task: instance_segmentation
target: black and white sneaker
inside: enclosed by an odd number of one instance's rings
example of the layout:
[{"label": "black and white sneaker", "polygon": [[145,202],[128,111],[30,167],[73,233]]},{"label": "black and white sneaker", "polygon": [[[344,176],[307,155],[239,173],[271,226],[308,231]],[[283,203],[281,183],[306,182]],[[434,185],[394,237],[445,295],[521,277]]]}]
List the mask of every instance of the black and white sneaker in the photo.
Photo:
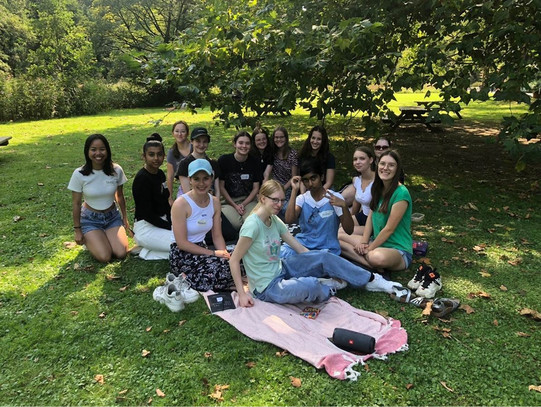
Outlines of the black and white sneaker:
[{"label": "black and white sneaker", "polygon": [[415,274],[412,279],[408,282],[407,287],[411,289],[412,290],[417,290],[422,283],[423,279],[427,272],[433,271],[431,270],[433,269],[429,266],[424,264],[421,264],[418,268]]},{"label": "black and white sneaker", "polygon": [[417,296],[427,298],[434,298],[436,293],[442,288],[442,283],[440,273],[435,269],[426,273],[420,286],[417,288],[416,293]]}]

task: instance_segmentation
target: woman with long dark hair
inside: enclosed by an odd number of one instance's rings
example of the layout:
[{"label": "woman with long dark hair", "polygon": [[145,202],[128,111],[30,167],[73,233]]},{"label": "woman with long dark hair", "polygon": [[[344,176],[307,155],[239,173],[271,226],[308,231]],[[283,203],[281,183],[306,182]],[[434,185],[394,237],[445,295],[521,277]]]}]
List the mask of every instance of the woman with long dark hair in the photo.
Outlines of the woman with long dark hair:
[{"label": "woman with long dark hair", "polygon": [[[334,181],[336,164],[334,155],[330,151],[328,134],[326,128],[318,125],[313,127],[309,132],[308,136],[303,145],[299,154],[299,165],[304,160],[314,158],[321,162],[325,169],[324,178],[324,183],[323,187],[326,189],[331,189]],[[304,193],[305,189],[301,185],[301,192]]]},{"label": "woman with long dark hair", "polygon": [[160,168],[165,158],[165,151],[161,136],[157,133],[153,133],[146,141],[143,146],[143,155],[144,165],[135,176],[132,186],[132,192],[135,206],[134,225],[134,239],[141,248],[139,257],[148,260],[168,259],[171,239],[171,208],[169,202],[170,192],[166,186],[166,176]]},{"label": "woman with long dark hair", "polygon": [[263,175],[262,184],[270,178],[273,165],[273,153],[267,128],[262,127],[255,127],[251,136],[252,140],[250,154],[257,159],[260,165],[260,171]]},{"label": "woman with long dark hair", "polygon": [[[402,168],[400,156],[394,149],[383,152],[379,160],[376,174],[371,191],[372,197],[370,204],[371,211],[367,219],[363,234],[354,247],[354,253],[344,253],[345,256],[363,265],[373,268],[382,270],[395,271],[407,269],[412,262],[412,247],[411,224],[412,202],[408,189],[400,183],[400,176]],[[373,232],[374,239],[370,240]]]},{"label": "woman with long dark hair", "polygon": [[126,230],[130,230],[123,190],[123,185],[127,180],[122,168],[112,161],[111,148],[106,138],[100,134],[93,134],[86,139],[84,147],[85,164],[73,172],[68,187],[72,192],[72,212],[76,244],[85,244],[90,253],[100,262],[107,263],[114,257],[121,259],[126,256],[128,249],[128,241]]}]

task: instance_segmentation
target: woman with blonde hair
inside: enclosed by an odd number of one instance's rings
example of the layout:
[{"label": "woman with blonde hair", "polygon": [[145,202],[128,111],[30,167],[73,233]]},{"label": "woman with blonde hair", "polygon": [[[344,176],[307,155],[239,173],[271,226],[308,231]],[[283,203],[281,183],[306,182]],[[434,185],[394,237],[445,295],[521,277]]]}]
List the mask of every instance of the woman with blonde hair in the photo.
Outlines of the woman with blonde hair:
[{"label": "woman with blonde hair", "polygon": [[[363,287],[369,291],[393,292],[393,286],[400,284],[385,280],[381,277],[359,267],[340,257],[324,251],[310,251],[296,240],[288,231],[287,227],[277,216],[285,200],[285,195],[282,185],[273,179],[265,182],[259,191],[257,204],[250,216],[246,219],[239,233],[239,239],[230,260],[231,271],[239,297],[240,306],[247,307],[255,305],[252,296],[260,300],[277,303],[319,302],[327,300],[337,289],[344,288],[349,283],[355,287]],[[281,239],[299,254],[284,259],[280,259]],[[244,291],[241,275],[240,264],[242,259],[248,279],[251,296]]]}]

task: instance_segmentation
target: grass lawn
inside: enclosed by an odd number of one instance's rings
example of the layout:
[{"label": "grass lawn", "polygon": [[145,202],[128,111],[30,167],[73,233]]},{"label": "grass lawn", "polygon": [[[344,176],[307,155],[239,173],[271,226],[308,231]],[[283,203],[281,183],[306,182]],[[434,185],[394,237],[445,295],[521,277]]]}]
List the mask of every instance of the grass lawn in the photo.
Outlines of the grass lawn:
[{"label": "grass lawn", "polygon": [[[338,381],[292,355],[277,357],[278,348],[248,339],[218,317],[210,314],[202,299],[176,314],[152,300],[152,290],[162,282],[169,265],[166,261],[146,262],[134,257],[107,265],[98,264],[81,247],[72,247],[71,192],[66,189],[72,171],[83,162],[83,143],[89,133],[99,132],[108,136],[115,161],[122,165],[129,179],[125,188],[128,207],[133,215],[131,183],[142,162],[139,154],[146,136],[157,129],[171,145],[170,125],[179,119],[211,128],[210,156],[233,151],[230,142],[235,130],[213,127],[212,113],[204,111],[194,116],[181,111],[169,114],[158,129],[148,123],[166,115],[161,109],[115,111],[94,116],[0,125],[0,136],[14,136],[9,145],[0,149],[0,327],[1,405],[366,405],[541,405],[541,393],[528,387],[541,385],[541,341],[540,322],[519,313],[525,308],[541,312],[540,282],[541,250],[539,164],[530,164],[525,171],[516,174],[513,163],[495,140],[500,115],[525,110],[520,106],[486,103],[463,107],[464,120],[431,133],[422,125],[404,126],[391,135],[405,162],[406,182],[414,201],[414,211],[426,214],[424,220],[413,227],[414,238],[429,241],[427,260],[441,272],[444,286],[442,296],[459,298],[468,310],[460,309],[444,320],[423,316],[419,309],[394,302],[386,295],[345,288],[338,296],[361,308],[399,319],[409,335],[409,351],[391,355],[387,361],[370,360],[357,382]],[[346,181],[351,170],[351,157],[354,146],[372,142],[359,138],[360,121],[330,117],[327,123],[338,165],[337,185]],[[290,118],[268,117],[262,123],[270,128],[282,123],[292,132],[292,144],[298,148],[314,121],[298,109]],[[418,100],[422,95],[402,94],[396,106]],[[405,284],[412,275],[415,265],[394,277]],[[223,402],[211,397],[217,385],[230,385],[222,391]],[[301,378],[301,387],[292,387],[290,377]]]}]

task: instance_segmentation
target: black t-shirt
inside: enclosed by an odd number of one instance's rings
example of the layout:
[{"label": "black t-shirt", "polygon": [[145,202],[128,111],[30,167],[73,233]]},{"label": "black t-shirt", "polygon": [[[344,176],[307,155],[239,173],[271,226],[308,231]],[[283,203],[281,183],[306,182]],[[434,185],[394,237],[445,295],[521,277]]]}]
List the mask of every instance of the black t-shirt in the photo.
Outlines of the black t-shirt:
[{"label": "black t-shirt", "polygon": [[144,220],[159,228],[167,229],[171,230],[171,223],[170,206],[168,200],[170,194],[167,188],[165,173],[160,169],[157,174],[152,174],[143,168],[136,175],[132,185],[132,193],[134,198],[135,208],[135,221]]},{"label": "black t-shirt", "polygon": [[[177,171],[175,175],[177,178],[181,176],[188,177],[188,167],[190,163],[197,159],[192,155],[194,154],[190,154],[180,162]],[[205,156],[205,159],[210,162],[212,168],[214,172],[214,179],[221,179],[220,173],[220,169],[218,163],[214,160],[211,159],[207,156]]]},{"label": "black t-shirt", "polygon": [[253,189],[253,183],[257,182],[261,182],[262,176],[258,160],[251,156],[247,157],[246,161],[242,162],[237,161],[233,154],[222,155],[219,159],[218,162],[221,174],[221,178],[225,183],[225,188],[231,198],[234,198],[249,195]]}]

